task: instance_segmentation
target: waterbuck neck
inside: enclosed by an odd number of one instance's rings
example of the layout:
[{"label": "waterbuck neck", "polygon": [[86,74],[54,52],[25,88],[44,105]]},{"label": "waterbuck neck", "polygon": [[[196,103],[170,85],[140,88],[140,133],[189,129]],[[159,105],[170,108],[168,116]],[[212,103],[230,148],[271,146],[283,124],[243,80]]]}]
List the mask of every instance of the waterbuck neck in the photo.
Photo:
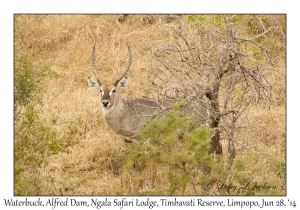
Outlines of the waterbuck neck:
[{"label": "waterbuck neck", "polygon": [[124,110],[125,106],[124,102],[119,94],[117,93],[114,98],[113,106],[108,109],[102,107],[102,112],[105,119],[109,125],[118,123],[119,125],[120,121],[122,121],[124,114]]}]

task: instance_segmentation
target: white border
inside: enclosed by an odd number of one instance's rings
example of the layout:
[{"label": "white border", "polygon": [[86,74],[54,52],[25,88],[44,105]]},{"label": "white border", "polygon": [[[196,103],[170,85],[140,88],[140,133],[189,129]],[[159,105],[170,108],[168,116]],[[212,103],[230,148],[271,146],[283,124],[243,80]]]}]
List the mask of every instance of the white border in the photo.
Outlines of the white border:
[{"label": "white border", "polygon": [[[16,13],[121,13],[287,13],[287,70],[287,153],[287,157],[288,161],[287,166],[287,197],[267,197],[266,199],[270,200],[285,199],[296,200],[299,206],[300,202],[297,195],[300,188],[300,183],[298,179],[300,169],[298,161],[299,156],[299,135],[298,131],[299,101],[299,76],[300,72],[298,60],[299,60],[299,18],[296,1],[290,2],[264,0],[240,1],[242,0],[226,1],[222,0],[214,1],[180,1],[176,0],[168,1],[160,1],[156,0],[146,1],[134,0],[136,1],[84,1],[79,4],[75,1],[61,1],[53,0],[51,1],[15,0],[9,1],[1,1],[0,11],[1,34],[0,32],[1,51],[0,49],[1,57],[0,81],[1,89],[1,123],[0,127],[1,131],[0,162],[1,169],[0,190],[0,209],[6,209],[3,198],[18,198],[13,196],[13,93],[13,14]],[[256,200],[260,201],[264,197],[236,197],[237,200]],[[226,197],[203,197],[207,200],[226,200]],[[41,197],[47,201],[48,197]],[[89,201],[90,197],[84,197]]]}]

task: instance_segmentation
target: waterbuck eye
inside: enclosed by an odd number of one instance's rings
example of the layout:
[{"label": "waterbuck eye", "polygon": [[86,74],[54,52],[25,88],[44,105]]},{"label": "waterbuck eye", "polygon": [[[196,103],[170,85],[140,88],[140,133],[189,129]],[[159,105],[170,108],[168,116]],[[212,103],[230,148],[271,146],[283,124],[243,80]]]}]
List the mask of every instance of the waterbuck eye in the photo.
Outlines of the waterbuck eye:
[{"label": "waterbuck eye", "polygon": [[114,93],[117,91],[114,89],[111,91]]}]

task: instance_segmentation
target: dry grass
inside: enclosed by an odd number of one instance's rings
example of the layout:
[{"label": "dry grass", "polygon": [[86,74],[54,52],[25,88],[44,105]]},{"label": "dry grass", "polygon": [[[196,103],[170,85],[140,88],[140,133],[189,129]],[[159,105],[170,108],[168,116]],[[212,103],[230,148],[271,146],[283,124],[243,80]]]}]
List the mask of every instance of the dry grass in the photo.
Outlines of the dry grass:
[{"label": "dry grass", "polygon": [[[99,93],[87,87],[87,77],[92,75],[91,66],[91,51],[93,44],[97,41],[96,60],[100,75],[107,81],[112,80],[121,72],[125,64],[127,52],[126,43],[129,43],[132,49],[133,58],[131,68],[128,74],[130,80],[129,87],[123,91],[123,97],[129,98],[141,95],[147,95],[148,91],[145,85],[145,71],[150,65],[148,55],[151,44],[168,43],[168,36],[160,28],[179,25],[177,20],[165,15],[150,16],[146,15],[132,15],[125,17],[124,21],[117,15],[15,15],[15,49],[21,54],[33,55],[47,52],[51,68],[59,74],[60,78],[45,81],[42,85],[44,93],[42,112],[39,119],[46,125],[51,125],[62,136],[68,129],[70,122],[84,121],[80,129],[79,143],[71,148],[71,154],[59,153],[48,158],[48,166],[40,169],[40,175],[45,178],[41,181],[41,191],[37,194],[46,195],[93,195],[132,194],[134,186],[138,181],[134,179],[133,172],[124,169],[123,161],[112,154],[114,150],[124,152],[128,146],[106,126],[100,111]],[[277,157],[284,161],[285,157],[285,139],[283,135],[285,131],[285,103],[283,100],[270,110],[252,111],[251,116],[251,122],[254,127],[252,131],[238,134],[254,141],[238,142],[239,150],[237,156],[247,158],[247,169],[251,174],[254,169],[264,168],[267,170],[248,175],[254,177],[253,180],[265,182],[266,180],[276,184],[279,180],[275,173],[276,169],[270,161],[270,157]],[[281,99],[285,97],[285,83],[277,80],[278,85],[276,91]],[[251,19],[248,23],[248,27],[254,27],[256,21]],[[157,186],[163,186],[165,181],[161,179]],[[282,45],[276,44],[275,49],[281,49]],[[124,187],[132,186],[132,189],[124,189]],[[285,58],[280,65],[284,66]],[[257,26],[254,30],[262,30]],[[186,194],[194,194],[191,190]],[[253,157],[259,153],[259,157]],[[283,16],[280,21],[284,20]]]}]

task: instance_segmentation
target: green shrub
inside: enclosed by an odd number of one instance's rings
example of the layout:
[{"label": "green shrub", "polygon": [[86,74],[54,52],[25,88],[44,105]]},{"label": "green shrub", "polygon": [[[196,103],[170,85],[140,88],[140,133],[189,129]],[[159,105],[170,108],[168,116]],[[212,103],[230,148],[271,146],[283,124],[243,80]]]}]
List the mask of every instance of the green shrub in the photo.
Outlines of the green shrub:
[{"label": "green shrub", "polygon": [[18,122],[15,125],[14,155],[14,161],[15,195],[29,195],[31,191],[30,188],[35,193],[37,193],[38,183],[41,178],[39,175],[39,168],[47,165],[47,158],[52,155],[56,154],[59,152],[70,152],[70,147],[76,144],[79,140],[74,136],[78,136],[78,127],[80,127],[82,122],[80,120],[76,123],[72,122],[69,125],[68,131],[63,135],[59,136],[56,130],[51,127],[51,125],[44,125],[39,119],[38,112],[32,107],[28,107],[20,117]]},{"label": "green shrub", "polygon": [[40,83],[47,78],[55,78],[60,76],[50,68],[50,64],[46,60],[49,55],[37,55],[33,56],[29,55],[19,55],[17,51],[15,54],[14,73],[14,103],[15,121],[20,113],[20,109],[23,107],[33,106],[37,104],[42,104],[42,93],[40,87]]},{"label": "green shrub", "polygon": [[[212,154],[209,154],[212,131],[203,127],[192,128],[192,119],[188,117],[181,117],[178,109],[181,103],[178,103],[173,106],[173,112],[167,112],[165,119],[157,120],[150,120],[146,126],[140,129],[138,133],[141,137],[141,141],[134,144],[132,150],[126,155],[127,165],[130,168],[134,168],[140,170],[140,180],[145,181],[149,167],[152,171],[163,170],[163,176],[168,182],[168,190],[165,194],[173,195],[174,194],[184,194],[187,186],[196,183],[197,185],[206,186],[208,182],[209,174],[204,171],[213,166],[213,158]],[[160,189],[152,189],[156,192],[164,192]]]},{"label": "green shrub", "polygon": [[[20,52],[15,52],[15,59],[14,82],[14,129],[15,133],[14,138],[14,188],[15,195],[37,195],[40,191],[40,183],[42,178],[39,173],[39,169],[47,164],[47,158],[50,156],[59,152],[70,152],[69,148],[79,141],[74,137],[80,132],[78,128],[82,123],[81,119],[77,122],[70,122],[67,132],[64,134],[58,134],[57,130],[52,127],[52,124],[48,125],[39,119],[39,115],[42,109],[37,109],[37,104],[42,105],[43,92],[40,86],[43,81],[47,78],[55,78],[59,76],[50,68],[50,64],[47,60],[48,55],[20,55]],[[58,120],[56,119],[51,121],[54,122]]]}]

